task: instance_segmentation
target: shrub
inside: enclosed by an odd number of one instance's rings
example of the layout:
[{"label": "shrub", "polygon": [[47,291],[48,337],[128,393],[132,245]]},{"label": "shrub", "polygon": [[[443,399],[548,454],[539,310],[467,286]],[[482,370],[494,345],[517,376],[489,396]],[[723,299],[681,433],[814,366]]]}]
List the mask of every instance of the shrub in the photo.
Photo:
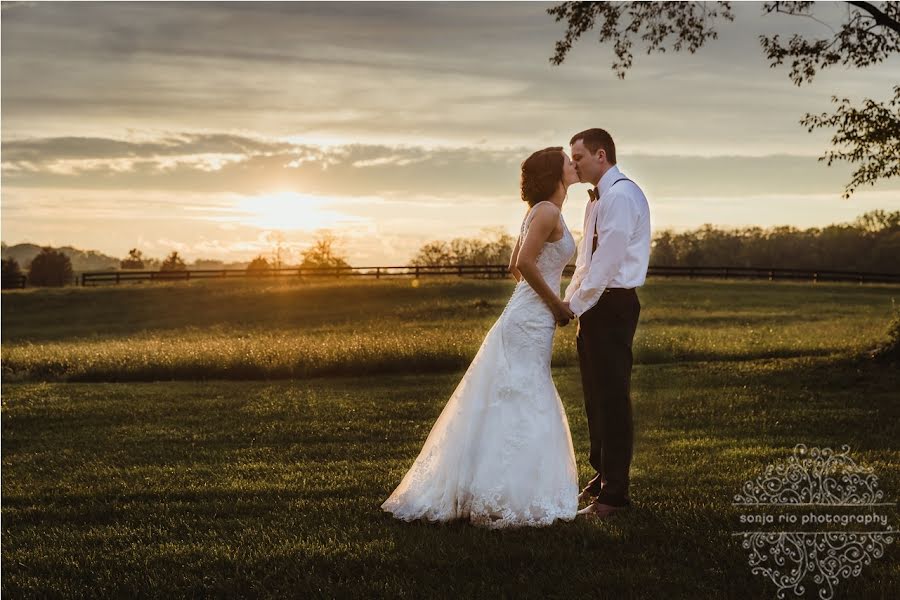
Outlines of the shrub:
[{"label": "shrub", "polygon": [[48,246],[42,248],[41,252],[34,258],[30,266],[28,277],[30,283],[37,286],[47,286],[60,287],[73,282],[73,271],[70,259],[63,253]]},{"label": "shrub", "polygon": [[163,262],[160,268],[160,271],[182,271],[186,270],[186,266],[184,260],[178,256],[178,251],[173,251]]}]

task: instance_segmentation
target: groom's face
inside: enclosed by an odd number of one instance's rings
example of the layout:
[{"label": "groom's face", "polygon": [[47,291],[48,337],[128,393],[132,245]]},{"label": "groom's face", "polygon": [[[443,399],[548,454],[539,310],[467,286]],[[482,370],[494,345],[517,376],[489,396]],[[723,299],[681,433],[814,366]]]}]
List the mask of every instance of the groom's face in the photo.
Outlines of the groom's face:
[{"label": "groom's face", "polygon": [[596,184],[602,175],[601,158],[604,154],[601,149],[597,153],[593,154],[584,145],[582,139],[578,139],[571,147],[572,159],[579,177],[580,182]]}]

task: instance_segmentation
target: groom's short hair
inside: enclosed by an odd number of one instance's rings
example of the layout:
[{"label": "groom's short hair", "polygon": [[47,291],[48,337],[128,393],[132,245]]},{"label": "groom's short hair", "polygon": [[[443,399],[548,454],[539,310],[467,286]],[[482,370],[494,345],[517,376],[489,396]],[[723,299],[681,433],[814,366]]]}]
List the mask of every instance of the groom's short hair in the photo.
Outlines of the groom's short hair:
[{"label": "groom's short hair", "polygon": [[582,140],[585,147],[593,154],[597,152],[600,148],[605,149],[607,160],[611,164],[616,164],[616,153],[614,141],[608,132],[603,129],[597,128],[592,128],[575,134],[570,141],[570,146],[580,139]]}]

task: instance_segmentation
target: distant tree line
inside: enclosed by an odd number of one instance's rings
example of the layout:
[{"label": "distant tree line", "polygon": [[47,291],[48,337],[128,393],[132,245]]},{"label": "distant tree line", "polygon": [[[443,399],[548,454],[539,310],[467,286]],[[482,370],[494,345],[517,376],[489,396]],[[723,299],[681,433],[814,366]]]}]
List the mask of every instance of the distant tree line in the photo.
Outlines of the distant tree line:
[{"label": "distant tree line", "polygon": [[721,229],[708,225],[678,234],[668,230],[655,233],[649,264],[656,266],[705,266],[760,267],[885,272],[900,273],[900,211],[888,212],[876,210],[863,214],[851,223],[829,225],[822,228],[799,229],[788,226],[778,226],[770,228],[750,227],[731,229]]},{"label": "distant tree line", "polygon": [[[873,210],[862,215],[853,222],[817,228],[800,229],[788,226],[721,229],[708,224],[696,229],[680,233],[664,230],[656,233],[652,242],[650,264],[654,266],[716,266],[837,270],[900,273],[900,211]],[[500,228],[485,229],[480,237],[427,242],[410,261],[415,266],[505,264],[509,262],[516,239]],[[47,246],[29,264],[27,274],[28,284],[36,286],[62,286],[73,282],[74,274],[70,258],[65,253]],[[318,238],[302,255],[299,267],[350,267],[349,263],[338,249],[339,240],[327,232]],[[135,247],[119,264],[122,270],[134,270],[185,271],[188,267],[176,250],[161,260],[147,258]],[[3,287],[16,280],[24,273],[14,257],[2,260]],[[259,272],[277,268],[264,255],[258,255],[247,264],[246,269]],[[196,268],[224,268],[200,263],[221,263],[221,261],[197,261],[192,266]]]},{"label": "distant tree line", "polygon": [[[328,231],[318,237],[309,248],[304,251],[298,266],[302,268],[331,267],[350,267],[351,265],[339,250],[340,240]],[[271,262],[264,255],[259,255],[252,260],[246,270],[258,272],[280,267],[280,251]]]},{"label": "distant tree line", "polygon": [[485,236],[473,238],[456,238],[449,241],[432,241],[422,246],[410,263],[415,266],[475,265],[496,264],[507,264],[510,260],[516,239],[498,227],[484,230]]},{"label": "distant tree line", "polygon": [[[75,274],[70,256],[65,252],[45,245],[26,265],[27,273],[23,273],[22,268],[14,256],[2,259],[2,274],[3,288],[16,287],[21,277],[26,274],[28,284],[32,286],[62,286],[74,283]],[[346,257],[339,250],[340,240],[329,232],[323,232],[303,254],[299,267],[349,267]],[[189,267],[177,251],[173,251],[161,260],[147,257],[137,248],[131,248],[127,256],[119,261],[119,269],[124,270],[148,270],[166,272],[187,271]],[[261,254],[253,258],[245,267],[249,271],[260,272],[282,267],[280,244],[271,261]],[[195,269],[222,269],[227,268],[223,261],[198,259],[190,266]]]},{"label": "distant tree line", "polygon": [[[900,211],[888,212],[876,210],[863,214],[851,223],[829,225],[823,228],[800,229],[788,226],[723,229],[708,224],[696,229],[680,233],[665,230],[655,233],[652,244],[650,264],[654,266],[710,266],[817,269],[900,273]],[[449,241],[432,241],[422,246],[412,259],[411,264],[422,266],[469,264],[505,264],[509,261],[516,238],[493,229],[493,238],[459,238]]]}]

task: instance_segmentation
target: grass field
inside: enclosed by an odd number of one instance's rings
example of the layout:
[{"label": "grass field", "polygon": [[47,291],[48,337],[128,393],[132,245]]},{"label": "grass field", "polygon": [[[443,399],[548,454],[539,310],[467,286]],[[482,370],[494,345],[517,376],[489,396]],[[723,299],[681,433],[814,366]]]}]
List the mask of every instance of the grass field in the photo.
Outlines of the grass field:
[{"label": "grass field", "polygon": [[[654,280],[642,289],[633,385],[636,435],[632,480],[633,510],[604,522],[578,520],[544,529],[488,531],[461,524],[439,525],[399,523],[378,508],[413,461],[435,419],[511,292],[511,283],[467,281],[392,281],[327,284],[211,282],[114,288],[12,291],[2,295],[2,593],[11,597],[430,597],[775,598],[775,586],[752,573],[734,532],[741,530],[731,498],[772,461],[786,459],[794,445],[851,447],[854,459],[874,469],[889,500],[900,499],[900,374],[865,357],[885,333],[900,287],[868,285]],[[571,326],[557,332],[553,374],[569,417],[582,484],[589,478],[587,432]],[[900,591],[897,541],[860,574],[838,583],[835,598],[897,598]],[[900,524],[896,507],[885,508],[895,528]]]},{"label": "grass field", "polygon": [[[164,285],[15,291],[3,295],[3,381],[132,381],[269,378],[457,371],[466,367],[513,290],[512,282],[457,280],[424,280],[415,288],[409,280],[307,285],[294,282],[263,283],[210,281]],[[743,281],[675,281],[653,282],[641,290],[642,316],[635,342],[635,360],[639,364],[831,355],[856,351],[885,333],[893,299],[900,299],[900,288],[890,286]],[[554,366],[575,366],[574,324],[556,338]]]}]

